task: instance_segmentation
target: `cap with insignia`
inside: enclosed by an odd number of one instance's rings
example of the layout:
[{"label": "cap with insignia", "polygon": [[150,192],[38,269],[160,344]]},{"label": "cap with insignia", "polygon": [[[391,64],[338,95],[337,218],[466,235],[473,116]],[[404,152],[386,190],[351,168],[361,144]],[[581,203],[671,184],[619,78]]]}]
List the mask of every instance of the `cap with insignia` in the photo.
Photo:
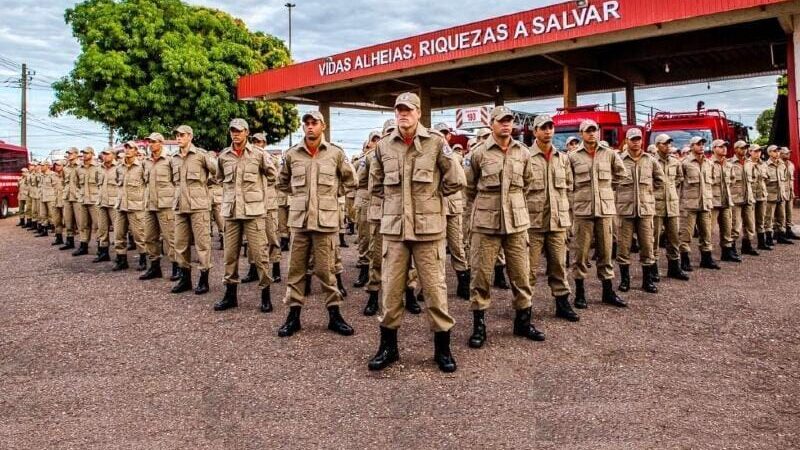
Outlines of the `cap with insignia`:
[{"label": "cap with insignia", "polygon": [[725,141],[720,139],[717,139],[713,141],[711,146],[714,147],[724,147],[726,146],[726,142]]},{"label": "cap with insignia", "polygon": [[736,141],[733,146],[735,148],[743,148],[748,147],[748,145],[745,141],[741,140],[737,141]]},{"label": "cap with insignia", "polygon": [[132,141],[128,141],[123,144],[124,147],[129,148],[137,149],[138,151],[138,146],[135,141],[131,140]]},{"label": "cap with insignia", "polygon": [[554,122],[551,116],[547,114],[540,114],[535,117],[533,122],[534,128],[534,129],[539,128],[548,123],[553,124],[554,124]]},{"label": "cap with insignia", "polygon": [[501,105],[493,108],[491,112],[490,117],[492,122],[497,121],[509,117],[514,118],[514,114],[512,110],[505,106]]},{"label": "cap with insignia", "polygon": [[252,140],[257,141],[255,140],[262,142],[267,142],[267,139],[265,133],[261,132],[260,132],[258,133],[257,133],[252,136]]},{"label": "cap with insignia", "polygon": [[249,130],[249,126],[248,124],[244,119],[240,118],[233,118],[229,124],[229,129],[232,129],[240,131]]},{"label": "cap with insignia", "polygon": [[707,142],[706,139],[701,136],[694,136],[690,139],[689,143],[692,145],[696,144],[703,143],[703,144]]},{"label": "cap with insignia", "polygon": [[316,110],[306,112],[302,117],[300,121],[304,123],[310,118],[322,123],[326,123],[323,115],[320,111]]},{"label": "cap with insignia", "polygon": [[590,119],[587,119],[582,121],[579,127],[579,132],[584,132],[593,127],[595,130],[600,129],[598,125],[595,121]]},{"label": "cap with insignia", "polygon": [[399,95],[396,99],[395,104],[395,108],[402,105],[410,109],[420,109],[421,103],[419,96],[415,94],[410,92],[406,92]]},{"label": "cap with insignia", "polygon": [[179,125],[174,131],[177,133],[184,134],[193,135],[193,131],[191,127],[187,125]]},{"label": "cap with insignia", "polygon": [[162,142],[162,144],[165,140],[164,136],[160,133],[154,132],[149,135],[146,139],[149,141],[154,142]]},{"label": "cap with insignia", "polygon": [[626,139],[630,140],[636,138],[642,138],[642,133],[641,129],[635,127],[627,130],[626,135]]},{"label": "cap with insignia", "polygon": [[667,144],[673,141],[671,137],[667,134],[662,133],[657,136],[656,135],[655,142],[657,144]]}]

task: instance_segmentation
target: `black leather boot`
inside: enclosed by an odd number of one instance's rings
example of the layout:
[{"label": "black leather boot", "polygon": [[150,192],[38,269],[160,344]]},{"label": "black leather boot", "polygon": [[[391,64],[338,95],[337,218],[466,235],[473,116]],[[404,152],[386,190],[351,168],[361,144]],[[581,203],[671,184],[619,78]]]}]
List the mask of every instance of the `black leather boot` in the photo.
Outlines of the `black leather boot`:
[{"label": "black leather boot", "polygon": [[346,242],[345,239],[345,235],[342,233],[340,233],[339,236],[339,247],[342,248],[349,248],[349,246]]},{"label": "black leather boot", "polygon": [[278,337],[287,337],[291,336],[297,332],[301,330],[301,324],[300,320],[301,308],[300,306],[291,306],[288,315],[284,324],[278,331]]},{"label": "black leather boot", "polygon": [[328,307],[329,317],[328,329],[340,335],[345,336],[350,336],[354,334],[354,329],[350,325],[346,323],[340,312],[339,306],[332,306]]},{"label": "black leather boot", "polygon": [[195,295],[201,295],[207,293],[209,290],[209,270],[201,270],[199,278],[198,283],[194,291]]},{"label": "black leather boot", "polygon": [[421,308],[419,304],[412,288],[407,288],[405,291],[405,308],[409,313],[414,314],[421,314]]},{"label": "black leather boot", "polygon": [[161,268],[161,262],[160,258],[151,261],[150,266],[146,272],[142,274],[139,278],[141,280],[149,280],[153,279],[162,278],[163,276]]},{"label": "black leather boot", "polygon": [[359,269],[359,275],[356,282],[352,285],[356,288],[364,287],[368,282],[369,278],[369,265],[365,266],[361,266]]},{"label": "black leather boot", "polygon": [[237,293],[238,289],[238,284],[226,284],[224,297],[213,306],[214,311],[223,311],[229,309],[234,308],[238,306],[238,297]]},{"label": "black leather boot", "polygon": [[180,277],[178,281],[175,285],[171,290],[172,293],[180,293],[188,291],[192,289],[192,285],[191,268],[179,268],[180,273]]},{"label": "black leather boot", "polygon": [[248,271],[245,277],[241,279],[241,283],[248,283],[256,281],[260,280],[259,279],[259,277],[256,265],[252,263],[249,266],[249,267]]},{"label": "black leather boot", "polygon": [[538,341],[544,341],[545,337],[544,333],[536,329],[531,320],[532,312],[531,308],[529,307],[525,309],[516,310],[516,312],[513,327],[513,331],[514,335],[524,337],[531,340]]},{"label": "black leather boot", "polygon": [[337,287],[343,297],[347,297],[348,293],[346,289],[345,288],[342,278],[342,274],[336,274],[335,276],[337,283]]},{"label": "black leather boot", "polygon": [[701,251],[701,258],[700,267],[708,269],[720,270],[721,268],[714,260],[711,251]]},{"label": "black leather boot", "polygon": [[88,242],[80,242],[78,247],[72,254],[73,257],[87,255],[88,253]]},{"label": "black leather boot", "polygon": [[368,363],[369,370],[375,371],[384,369],[393,363],[399,360],[399,352],[397,342],[397,330],[380,326],[380,341],[379,348],[376,354]]},{"label": "black leather boot", "polygon": [[378,303],[379,299],[378,297],[379,293],[376,291],[370,291],[368,294],[368,300],[364,309],[362,313],[366,316],[373,316],[377,313],[378,309]]},{"label": "black leather boot", "polygon": [[584,279],[575,279],[575,285],[576,291],[575,293],[574,306],[579,309],[586,309],[588,306],[587,301],[585,296],[584,283]]},{"label": "black leather boot", "polygon": [[35,235],[37,237],[46,237],[48,234],[48,230],[46,226],[41,224],[37,226],[37,231]]},{"label": "black leather boot", "polygon": [[679,260],[668,260],[668,270],[667,277],[670,278],[679,280],[688,281],[689,279],[688,274],[681,269]]},{"label": "black leather boot", "polygon": [[55,234],[55,239],[51,244],[51,246],[56,246],[61,245],[64,243],[63,234],[59,233]]},{"label": "black leather boot", "polygon": [[569,268],[568,267],[570,266],[570,252],[568,251],[566,251],[565,263],[565,267]]},{"label": "black leather boot", "polygon": [[766,233],[757,233],[757,246],[758,250],[770,251],[772,248],[766,245]]},{"label": "black leather boot", "polygon": [[219,238],[219,242],[220,250],[224,250],[224,235],[220,235]]},{"label": "black leather boot", "polygon": [[307,296],[311,294],[311,290],[312,274],[306,274],[304,282],[304,295]]},{"label": "black leather boot", "polygon": [[759,256],[759,253],[753,248],[750,240],[746,238],[742,240],[742,244],[741,248],[742,250],[742,254],[753,256]]},{"label": "black leather boot", "polygon": [[788,239],[787,239],[784,232],[782,231],[774,231],[775,241],[779,244],[788,245],[792,245],[795,243]]},{"label": "black leather boot", "polygon": [[19,227],[23,227],[27,224],[26,223],[24,218],[20,217],[19,221],[16,226]]},{"label": "black leather boot", "polygon": [[282,252],[287,251],[289,250],[289,246],[290,240],[288,237],[281,237],[280,240],[280,249]]},{"label": "black leather boot", "polygon": [[352,236],[353,235],[355,234],[355,223],[351,222],[347,224],[347,234]]},{"label": "black leather boot", "polygon": [[127,250],[132,251],[136,250],[136,244],[133,235],[129,233],[127,237],[128,237],[128,245]]},{"label": "black leather boot", "polygon": [[627,307],[627,304],[615,293],[613,289],[612,280],[602,280],[602,302],[613,306],[620,307]]},{"label": "black leather boot", "polygon": [[469,347],[477,349],[483,346],[487,338],[486,333],[485,310],[473,310],[473,332],[469,339],[468,343]]},{"label": "black leather boot", "polygon": [[116,258],[115,263],[111,270],[116,271],[127,270],[129,267],[126,255],[117,255]]},{"label": "black leather boot", "polygon": [[643,264],[642,269],[643,276],[642,283],[642,288],[645,292],[652,293],[657,293],[658,291],[657,287],[653,279],[653,271],[656,266],[652,265],[644,266]]},{"label": "black leather boot", "polygon": [[110,261],[109,247],[107,246],[103,246],[105,247],[98,247],[98,251],[97,256],[91,261],[94,263],[105,262]]},{"label": "black leather boot", "polygon": [[275,262],[272,266],[272,274],[271,278],[273,283],[280,283],[282,280],[281,273],[280,262]]},{"label": "black leather boot", "polygon": [[261,300],[260,311],[263,313],[268,313],[273,311],[273,306],[271,300],[271,294],[270,287],[268,286],[261,290]]},{"label": "black leather boot", "polygon": [[137,271],[142,271],[147,270],[147,256],[145,253],[141,253],[138,257],[138,264],[136,268]]},{"label": "black leather boot", "polygon": [[457,370],[456,362],[453,357],[450,350],[450,331],[434,332],[434,345],[435,349],[434,354],[434,359],[438,366],[440,371],[447,373],[451,373]]},{"label": "black leather boot", "polygon": [[67,237],[66,238],[66,242],[60,248],[59,246],[59,250],[64,250],[75,249],[74,238],[75,237],[69,236]]},{"label": "black leather boot", "polygon": [[629,265],[619,265],[620,273],[620,282],[618,290],[622,292],[628,292],[630,289],[630,280]]},{"label": "black leather boot", "polygon": [[730,254],[733,259],[734,262],[742,262],[742,257],[740,253],[738,251],[735,243],[733,243],[730,248]]},{"label": "black leather boot", "polygon": [[496,265],[494,269],[494,278],[493,287],[501,289],[510,289],[510,288],[506,281],[504,272],[505,266],[503,265]]},{"label": "black leather boot", "polygon": [[785,228],[785,236],[787,239],[794,240],[800,240],[800,236],[794,233],[794,232],[791,226]]},{"label": "black leather boot", "polygon": [[470,300],[470,292],[471,272],[469,269],[464,271],[456,271],[457,279],[457,288],[456,292],[458,297],[464,300]]},{"label": "black leather boot", "polygon": [[655,283],[659,283],[661,280],[660,272],[659,271],[658,265],[659,264],[655,263],[652,265],[651,272],[651,280]]},{"label": "black leather boot", "polygon": [[171,272],[170,281],[176,281],[180,279],[181,275],[180,269],[177,262],[172,262],[171,267]]},{"label": "black leather boot", "polygon": [[572,322],[577,322],[581,319],[577,314],[572,308],[569,302],[569,294],[555,297],[556,317],[562,318]]},{"label": "black leather boot", "polygon": [[768,249],[771,250],[775,247],[775,243],[773,237],[773,232],[768,230],[765,234],[765,243],[767,247],[771,247]]},{"label": "black leather boot", "polygon": [[691,263],[690,254],[687,252],[682,252],[680,255],[680,269],[686,272],[692,272],[693,268]]},{"label": "black leather boot", "polygon": [[38,222],[33,220],[29,220],[28,222],[27,229],[33,231],[35,231],[37,228]]}]

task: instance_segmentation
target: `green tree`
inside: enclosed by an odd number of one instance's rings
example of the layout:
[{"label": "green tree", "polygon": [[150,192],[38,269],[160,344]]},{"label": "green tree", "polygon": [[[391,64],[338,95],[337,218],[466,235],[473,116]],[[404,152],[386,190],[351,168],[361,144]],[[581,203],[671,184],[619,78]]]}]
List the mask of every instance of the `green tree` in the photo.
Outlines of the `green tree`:
[{"label": "green tree", "polygon": [[252,130],[264,130],[271,143],[277,142],[299,126],[298,112],[293,105],[279,102],[240,102],[236,100],[236,84],[239,76],[290,64],[288,49],[279,39],[261,32],[251,33],[242,21],[218,10],[187,5],[178,0],[87,0],[65,11],[65,20],[83,49],[71,73],[54,84],[56,99],[49,109],[52,116],[69,114],[101,123],[118,133],[122,139],[141,137],[155,131],[170,134],[177,125],[188,124],[194,129],[196,144],[209,149],[220,149],[228,144],[227,122],[234,117],[247,118]]},{"label": "green tree", "polygon": [[775,110],[774,108],[770,108],[763,111],[756,120],[755,125],[760,136],[755,141],[756,144],[762,145],[766,145],[768,144],[774,116]]}]

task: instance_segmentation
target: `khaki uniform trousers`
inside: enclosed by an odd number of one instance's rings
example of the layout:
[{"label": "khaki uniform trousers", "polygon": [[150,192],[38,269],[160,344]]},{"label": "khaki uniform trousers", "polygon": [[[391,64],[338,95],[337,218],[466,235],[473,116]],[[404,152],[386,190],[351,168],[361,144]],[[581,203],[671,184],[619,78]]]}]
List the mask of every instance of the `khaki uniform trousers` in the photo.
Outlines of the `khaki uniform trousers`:
[{"label": "khaki uniform trousers", "polygon": [[174,218],[174,249],[177,262],[181,268],[187,269],[191,269],[191,243],[194,243],[199,261],[199,269],[204,271],[212,269],[211,256],[211,241],[209,232],[210,226],[210,210],[185,213],[176,212]]},{"label": "khaki uniform trousers", "polygon": [[79,202],[65,201],[63,212],[66,231],[66,237],[73,237],[80,228],[80,216],[81,218],[80,210],[81,206]]},{"label": "khaki uniform trousers", "polygon": [[38,199],[31,199],[30,201],[29,199],[30,209],[30,216],[32,220],[38,221],[39,217],[39,206],[40,200]]},{"label": "khaki uniform trousers", "polygon": [[115,238],[114,237],[115,245],[114,249],[117,256],[123,256],[127,255],[127,237],[129,230],[134,238],[137,248],[144,248],[144,211],[117,211],[116,220],[114,224]]},{"label": "khaki uniform trousers", "polygon": [[63,234],[64,229],[63,218],[63,207],[54,206],[52,209],[50,218],[51,224],[54,228],[54,232],[57,234]]},{"label": "khaki uniform trousers", "polygon": [[446,235],[447,245],[450,250],[451,259],[451,263],[455,271],[460,272],[466,271],[470,268],[465,252],[463,242],[463,229],[462,222],[463,218],[461,214],[455,215],[448,215],[447,220]]},{"label": "khaki uniform trousers", "polygon": [[80,218],[79,222],[80,226],[80,240],[87,243],[91,241],[92,234],[96,234],[98,226],[98,220],[97,205],[90,205],[82,204],[80,207]]},{"label": "khaki uniform trousers", "polygon": [[278,230],[280,238],[290,238],[290,231],[288,227],[288,221],[289,205],[285,206],[278,206]]},{"label": "khaki uniform trousers", "polygon": [[462,214],[462,246],[466,255],[471,255],[470,249],[471,233],[471,219],[473,208],[473,202],[468,202],[465,198],[464,203],[464,210]]},{"label": "khaki uniform trousers", "polygon": [[679,248],[680,244],[680,217],[653,216],[653,253],[654,263],[657,263],[660,253],[659,243],[661,239],[662,233],[666,233],[666,251],[667,259],[671,261],[679,260],[680,256]]},{"label": "khaki uniform trousers", "polygon": [[108,207],[98,206],[98,231],[97,235],[99,247],[110,247],[110,231],[112,227],[116,222],[116,218],[118,211],[112,207]]},{"label": "khaki uniform trousers", "polygon": [[252,263],[256,266],[259,278],[259,287],[262,289],[271,286],[271,279],[267,270],[268,264],[268,257],[266,239],[266,222],[263,217],[249,219],[226,219],[223,226],[224,234],[223,242],[224,252],[224,271],[223,284],[227,285],[240,283],[239,270],[239,258],[244,236],[248,243],[248,256]]},{"label": "khaki uniform trousers", "polygon": [[695,226],[697,226],[699,233],[699,245],[700,251],[705,251],[709,252],[713,250],[711,239],[712,212],[708,211],[681,211],[681,234],[680,232],[681,243],[679,248],[681,253],[689,253]]},{"label": "khaki uniform trousers", "polygon": [[792,195],[790,200],[783,203],[784,211],[784,222],[783,220],[784,229],[793,227],[793,222],[792,213],[794,201],[794,195]]},{"label": "khaki uniform trousers", "polygon": [[654,247],[653,216],[632,218],[619,217],[619,226],[617,263],[621,265],[630,265],[630,249],[634,233],[637,235],[640,248],[639,256],[642,266],[649,266],[656,263],[654,256]]},{"label": "khaki uniform trousers", "polygon": [[364,205],[357,208],[357,248],[358,254],[357,267],[369,266],[370,262],[370,247],[371,227],[368,221],[368,217],[369,205]]},{"label": "khaki uniform trousers", "polygon": [[166,255],[172,262],[176,262],[174,243],[174,232],[175,214],[174,210],[168,209],[160,209],[157,211],[146,211],[144,214],[145,246],[149,261],[153,261],[161,257],[162,243]]},{"label": "khaki uniform trousers", "polygon": [[767,202],[765,224],[766,231],[783,231],[783,224],[785,221],[785,209],[783,202],[780,204],[773,202]]},{"label": "khaki uniform trousers", "polygon": [[213,223],[209,223],[209,233],[213,235],[213,230],[211,226],[216,224],[218,235],[223,236],[225,220],[223,218],[221,214],[221,203],[212,203],[211,210],[211,218]]},{"label": "khaki uniform trousers", "polygon": [[19,201],[18,199],[18,213],[22,219],[26,219],[28,218],[27,213],[27,206],[28,200],[24,200],[20,199]]},{"label": "khaki uniform trousers", "polygon": [[594,241],[598,260],[596,266],[596,272],[599,280],[610,280],[614,278],[614,273],[612,261],[613,229],[613,217],[604,217],[586,218],[576,217],[574,223],[575,259],[572,269],[573,279],[582,280],[586,278],[589,269],[588,265],[591,257],[590,250]]},{"label": "khaki uniform trousers", "polygon": [[41,207],[39,223],[42,225],[47,226],[51,224],[51,218],[54,213],[55,207],[55,202],[42,202]]},{"label": "khaki uniform trousers", "polygon": [[448,310],[445,270],[446,252],[444,239],[431,241],[397,241],[384,239],[382,245],[382,266],[386,269],[381,272],[382,298],[380,312],[378,317],[382,326],[391,329],[399,329],[405,310],[404,292],[409,285],[409,275],[413,260],[426,270],[418,271],[419,280],[425,299],[425,305],[431,328],[434,332],[449,331],[455,323]]},{"label": "khaki uniform trousers", "polygon": [[267,255],[269,262],[274,263],[280,263],[281,259],[281,254],[278,227],[278,209],[274,210],[268,210],[265,221],[266,225],[266,247],[268,252]]},{"label": "khaki uniform trousers", "polygon": [[292,232],[287,280],[287,290],[283,302],[289,306],[301,306],[305,305],[304,284],[307,273],[307,269],[313,253],[313,274],[317,276],[321,283],[326,307],[341,305],[343,300],[342,294],[339,290],[333,273],[335,256],[335,249],[338,237],[336,232],[328,233],[315,232],[311,231],[305,232]]},{"label": "khaki uniform trousers", "polygon": [[752,242],[756,240],[755,213],[754,205],[745,205],[735,205],[732,209],[732,223],[731,238],[734,243],[738,241],[740,237],[742,237]]},{"label": "khaki uniform trousers", "polygon": [[756,201],[754,207],[755,222],[757,233],[764,233],[768,231],[767,212],[768,205],[766,201]]},{"label": "khaki uniform trousers", "polygon": [[570,294],[571,290],[567,281],[566,266],[567,236],[567,231],[551,231],[541,232],[528,229],[529,241],[529,257],[530,271],[529,280],[532,292],[536,285],[540,260],[544,253],[546,261],[546,271],[548,282],[552,295],[556,297]]},{"label": "khaki uniform trousers", "polygon": [[355,198],[351,197],[345,197],[345,206],[346,218],[349,223],[356,223],[357,218],[355,206]]},{"label": "khaki uniform trousers", "polygon": [[[369,275],[367,287],[367,292],[379,292],[381,287],[382,267],[383,235],[380,232],[380,223],[369,223],[371,234],[369,254],[370,255],[369,268]],[[409,270],[408,279],[408,288],[416,290],[418,286],[417,279],[418,281],[417,271],[412,259],[412,266]]]},{"label": "khaki uniform trousers", "polygon": [[33,220],[34,219],[33,212],[33,204],[34,204],[36,200],[34,199],[30,199],[26,202],[25,207],[25,216],[29,219]]},{"label": "khaki uniform trousers", "polygon": [[726,208],[714,208],[712,211],[712,223],[717,223],[720,234],[720,246],[723,248],[728,248],[732,246],[734,242],[732,235],[732,208],[728,207]]},{"label": "khaki uniform trousers", "polygon": [[508,274],[511,284],[514,298],[512,304],[515,310],[527,309],[531,307],[532,292],[530,282],[529,244],[528,230],[504,235],[485,234],[478,232],[472,232],[471,255],[472,278],[470,288],[470,309],[475,310],[484,310],[489,308],[491,304],[491,290],[494,274],[494,263],[501,248],[506,249]]}]

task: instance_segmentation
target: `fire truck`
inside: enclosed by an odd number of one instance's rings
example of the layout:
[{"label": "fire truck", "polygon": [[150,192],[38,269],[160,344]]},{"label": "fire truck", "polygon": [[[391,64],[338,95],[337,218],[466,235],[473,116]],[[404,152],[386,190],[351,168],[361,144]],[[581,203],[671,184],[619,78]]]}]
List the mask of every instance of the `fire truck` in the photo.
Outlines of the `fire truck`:
[{"label": "fire truck", "polygon": [[690,112],[657,112],[647,124],[650,143],[654,143],[656,136],[663,133],[668,134],[673,140],[673,144],[679,149],[688,145],[691,138],[695,136],[700,136],[704,138],[709,146],[714,139],[721,139],[727,141],[729,156],[733,154],[732,144],[738,140],[749,141],[748,128],[739,122],[729,120],[724,112],[717,109],[704,109],[704,104],[699,101],[697,110]]},{"label": "fire truck", "polygon": [[29,152],[24,147],[8,144],[0,140],[0,218],[8,217],[10,208],[19,208],[18,199],[19,190],[18,187],[18,182],[21,176],[21,169],[27,167],[29,160]]},{"label": "fire truck", "polygon": [[[458,142],[466,147],[466,142],[474,133],[477,129],[490,127],[490,114],[493,107],[487,106],[464,108],[456,109],[456,128],[451,146]],[[530,146],[534,140],[533,131],[533,124],[536,114],[513,110],[515,127],[512,133],[512,137]]]},{"label": "fire truck", "polygon": [[598,104],[564,108],[558,108],[553,118],[555,133],[553,140],[553,145],[560,149],[566,148],[566,142],[570,135],[580,139],[579,127],[581,122],[588,119],[596,122],[599,126],[600,140],[606,141],[612,148],[620,148],[623,144],[627,130],[636,126],[624,125],[619,112],[608,109],[603,111]]}]

